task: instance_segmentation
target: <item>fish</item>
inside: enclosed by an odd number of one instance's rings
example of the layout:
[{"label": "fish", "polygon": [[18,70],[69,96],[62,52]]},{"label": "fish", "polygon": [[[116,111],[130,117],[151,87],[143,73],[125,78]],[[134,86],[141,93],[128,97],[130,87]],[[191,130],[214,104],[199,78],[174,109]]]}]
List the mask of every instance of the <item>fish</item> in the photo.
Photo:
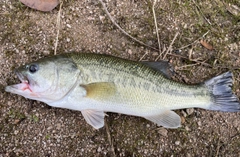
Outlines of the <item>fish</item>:
[{"label": "fish", "polygon": [[181,127],[181,118],[174,110],[189,108],[200,108],[210,110],[228,112],[236,112],[240,111],[240,103],[238,97],[232,93],[233,76],[232,72],[227,72],[198,84],[190,85],[178,82],[171,79],[169,74],[166,69],[168,65],[157,62],[137,62],[108,55],[88,53],[66,53],[44,58],[21,66],[14,71],[22,83],[6,86],[5,91],[20,95],[26,98],[41,101],[53,107],[63,108],[67,109],[80,111],[87,123],[96,129],[103,128],[105,113],[110,112],[142,117],[160,126],[167,128],[176,128]]}]

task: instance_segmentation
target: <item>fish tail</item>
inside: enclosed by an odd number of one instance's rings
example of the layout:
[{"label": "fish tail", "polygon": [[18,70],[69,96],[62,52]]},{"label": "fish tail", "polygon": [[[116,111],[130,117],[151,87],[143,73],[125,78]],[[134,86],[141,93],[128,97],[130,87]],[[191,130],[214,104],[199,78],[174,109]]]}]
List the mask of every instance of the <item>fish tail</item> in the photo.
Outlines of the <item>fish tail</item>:
[{"label": "fish tail", "polygon": [[209,90],[211,94],[212,102],[209,107],[208,109],[211,110],[223,111],[228,112],[235,112],[240,111],[240,103],[238,97],[232,93],[232,89],[231,89],[233,81],[233,75],[231,72],[227,72],[223,74],[222,74],[211,79],[206,81],[205,84]]}]

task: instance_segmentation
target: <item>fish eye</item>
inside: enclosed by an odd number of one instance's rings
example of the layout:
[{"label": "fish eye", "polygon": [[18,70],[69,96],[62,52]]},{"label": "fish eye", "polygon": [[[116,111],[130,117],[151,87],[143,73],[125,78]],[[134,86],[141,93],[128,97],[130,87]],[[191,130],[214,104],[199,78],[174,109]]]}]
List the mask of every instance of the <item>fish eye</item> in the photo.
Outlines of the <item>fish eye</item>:
[{"label": "fish eye", "polygon": [[36,73],[34,72],[38,71],[39,67],[37,64],[32,64],[25,67],[29,70],[30,73]]}]

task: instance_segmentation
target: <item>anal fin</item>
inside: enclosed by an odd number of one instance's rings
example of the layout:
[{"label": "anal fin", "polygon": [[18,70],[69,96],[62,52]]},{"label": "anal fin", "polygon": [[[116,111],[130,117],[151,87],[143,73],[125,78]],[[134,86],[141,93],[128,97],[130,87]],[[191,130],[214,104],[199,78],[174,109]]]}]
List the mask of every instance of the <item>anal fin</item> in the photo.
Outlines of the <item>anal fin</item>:
[{"label": "anal fin", "polygon": [[157,115],[153,115],[145,117],[147,119],[155,123],[160,126],[162,126],[166,128],[176,128],[181,127],[181,120],[180,116],[173,111],[169,111],[171,110],[167,111],[161,113]]}]

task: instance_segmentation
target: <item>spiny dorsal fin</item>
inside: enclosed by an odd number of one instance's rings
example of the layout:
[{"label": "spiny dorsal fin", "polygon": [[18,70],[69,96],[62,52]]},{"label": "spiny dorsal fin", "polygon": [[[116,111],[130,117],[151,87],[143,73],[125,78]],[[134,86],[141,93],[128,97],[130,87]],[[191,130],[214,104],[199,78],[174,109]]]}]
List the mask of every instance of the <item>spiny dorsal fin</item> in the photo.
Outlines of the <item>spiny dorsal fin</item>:
[{"label": "spiny dorsal fin", "polygon": [[161,61],[153,62],[145,61],[140,62],[142,63],[153,69],[158,71],[166,77],[170,79],[174,74],[174,70],[171,65],[170,65],[168,61]]}]

